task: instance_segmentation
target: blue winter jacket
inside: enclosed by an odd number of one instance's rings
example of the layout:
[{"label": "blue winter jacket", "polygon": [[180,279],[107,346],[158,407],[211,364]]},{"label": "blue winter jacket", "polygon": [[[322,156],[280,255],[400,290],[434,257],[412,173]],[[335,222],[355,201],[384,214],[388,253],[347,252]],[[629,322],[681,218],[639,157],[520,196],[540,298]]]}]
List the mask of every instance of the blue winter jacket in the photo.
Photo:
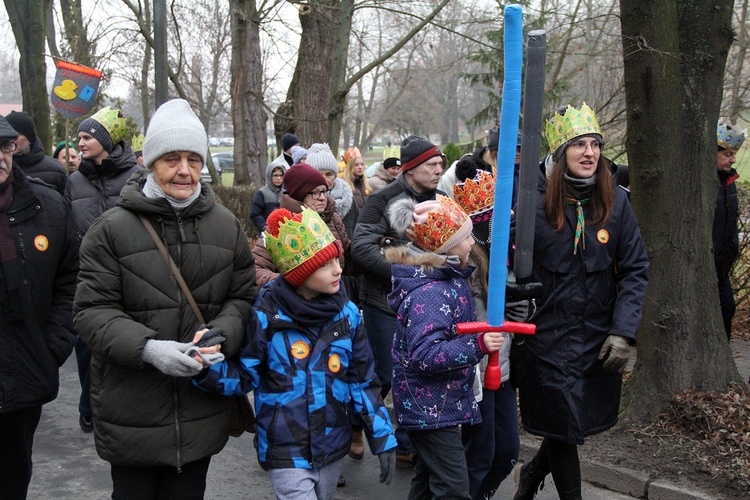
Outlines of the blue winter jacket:
[{"label": "blue winter jacket", "polygon": [[253,391],[258,422],[257,445],[259,463],[264,469],[279,468],[318,469],[345,456],[350,448],[352,437],[350,416],[352,412],[365,430],[373,454],[379,454],[397,447],[389,416],[380,396],[381,386],[375,373],[373,357],[358,308],[347,298],[343,288],[335,295],[322,295],[310,301],[299,296],[281,276],[263,287],[256,302],[256,318],[251,318],[246,329],[245,344],[237,360],[225,361],[212,367],[199,385],[204,388],[221,392],[226,395],[238,395]]},{"label": "blue winter jacket", "polygon": [[447,264],[444,256],[412,250],[410,246],[387,249],[386,256],[392,263],[393,290],[388,297],[390,305],[398,315],[393,344],[393,380],[392,385],[394,408],[399,426],[407,430],[433,430],[465,424],[475,424],[482,421],[472,388],[475,376],[475,366],[483,356],[475,334],[456,335],[456,323],[476,321],[474,298],[468,279],[474,268],[470,266],[464,270]]}]

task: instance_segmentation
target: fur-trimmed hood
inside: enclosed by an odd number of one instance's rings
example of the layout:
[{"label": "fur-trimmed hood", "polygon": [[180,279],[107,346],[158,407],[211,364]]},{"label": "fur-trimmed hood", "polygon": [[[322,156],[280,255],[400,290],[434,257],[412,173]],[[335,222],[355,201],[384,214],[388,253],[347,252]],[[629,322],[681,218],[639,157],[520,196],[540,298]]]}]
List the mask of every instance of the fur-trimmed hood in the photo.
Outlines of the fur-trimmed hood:
[{"label": "fur-trimmed hood", "polygon": [[387,260],[393,264],[397,264],[407,266],[423,266],[429,268],[438,268],[447,267],[460,268],[460,261],[458,257],[454,255],[445,255],[422,251],[412,243],[403,246],[389,247],[384,250],[384,255]]}]

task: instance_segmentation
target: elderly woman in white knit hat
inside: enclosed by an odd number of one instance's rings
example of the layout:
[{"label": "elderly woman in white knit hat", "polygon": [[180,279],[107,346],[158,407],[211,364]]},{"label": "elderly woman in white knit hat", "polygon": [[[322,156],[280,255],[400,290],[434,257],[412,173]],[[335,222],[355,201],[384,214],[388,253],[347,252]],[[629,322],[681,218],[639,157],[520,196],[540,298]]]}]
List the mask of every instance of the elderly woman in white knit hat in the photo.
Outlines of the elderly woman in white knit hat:
[{"label": "elderly woman in white knit hat", "polygon": [[[209,364],[238,352],[248,316],[256,293],[253,262],[246,236],[238,219],[217,203],[212,189],[199,178],[207,153],[207,137],[204,128],[186,101],[178,99],[163,104],[153,115],[143,147],[146,170],[134,174],[123,189],[117,206],[97,219],[84,237],[80,251],[81,268],[74,306],[75,328],[93,350],[91,393],[94,414],[96,450],[101,458],[111,463],[113,498],[203,498],[211,456],[220,452],[227,441],[230,423],[230,400],[199,390],[190,380]],[[215,334],[212,346],[201,338],[208,327]],[[183,277],[189,294],[178,284],[178,274]],[[180,273],[170,269],[170,258]],[[167,248],[161,254],[157,241]],[[149,235],[148,225],[154,228],[155,235]]]}]

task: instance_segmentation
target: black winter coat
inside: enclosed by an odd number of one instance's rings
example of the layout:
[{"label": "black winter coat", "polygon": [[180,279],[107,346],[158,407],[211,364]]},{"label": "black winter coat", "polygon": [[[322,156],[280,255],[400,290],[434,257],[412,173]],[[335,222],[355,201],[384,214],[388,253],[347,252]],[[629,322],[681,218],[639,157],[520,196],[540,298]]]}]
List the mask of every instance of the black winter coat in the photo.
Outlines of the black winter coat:
[{"label": "black winter coat", "polygon": [[648,258],[637,223],[624,190],[615,188],[616,200],[612,216],[602,228],[591,222],[584,204],[586,221],[585,248],[579,243],[577,254],[572,253],[576,223],[576,208],[570,204],[566,209],[566,224],[559,232],[547,219],[543,206],[544,190],[542,186],[536,212],[533,273],[532,280],[543,284],[544,295],[537,302],[537,310],[529,321],[537,326],[536,335],[514,339],[512,363],[515,381],[519,387],[522,422],[528,432],[573,444],[582,444],[585,436],[602,432],[617,423],[622,375],[605,371],[597,355],[608,335],[614,334],[625,337],[634,343],[641,316],[647,285]]},{"label": "black winter coat", "polygon": [[178,216],[167,200],[147,198],[140,192],[148,171],[135,173],[123,190],[118,206],[106,212],[91,226],[81,244],[81,269],[74,307],[75,327],[92,350],[91,379],[91,399],[95,417],[95,441],[99,456],[114,464],[133,466],[178,466],[219,453],[227,441],[230,415],[229,400],[219,395],[207,393],[193,385],[190,378],[167,376],[142,360],[143,345],[150,339],[191,342],[199,323],[158,249],[137,216],[144,213],[164,241],[209,325],[220,327],[226,340],[222,345],[224,356],[231,356],[239,350],[246,320],[257,292],[249,244],[240,223],[229,210],[217,204],[210,186],[201,182],[199,198]]},{"label": "black winter coat", "polygon": [[399,174],[396,180],[384,188],[370,195],[359,215],[351,245],[351,255],[357,265],[363,269],[362,286],[360,292],[360,300],[393,316],[396,316],[387,301],[387,297],[391,290],[391,263],[386,260],[383,254],[383,248],[391,246],[406,245],[409,241],[406,235],[395,232],[391,227],[387,215],[388,209],[394,200],[409,196],[418,203],[435,199],[437,194],[445,194],[438,190],[427,193],[418,193],[408,183],[403,174]]},{"label": "black winter coat", "polygon": [[55,189],[61,194],[63,194],[68,176],[66,169],[56,160],[45,154],[43,146],[39,138],[37,138],[29,153],[22,155],[14,155],[13,161],[19,165],[27,176],[37,178],[41,180]]},{"label": "black winter coat", "polygon": [[90,160],[83,160],[78,170],[71,174],[65,189],[64,198],[69,205],[79,232],[83,236],[97,217],[117,204],[122,189],[128,180],[136,171],[141,170],[134,154],[126,143],[120,141],[113,149],[110,155],[99,165]]},{"label": "black winter coat", "polygon": [[13,198],[9,210],[0,216],[7,217],[14,240],[23,281],[20,291],[20,302],[23,320],[11,321],[8,314],[4,273],[0,274],[0,413],[40,406],[54,399],[57,395],[59,385],[58,370],[72,351],[76,338],[72,323],[72,306],[78,268],[78,241],[73,223],[59,193],[39,181],[28,179],[19,167],[13,166]]},{"label": "black winter coat", "polygon": [[734,168],[727,172],[717,171],[719,182],[712,232],[713,248],[716,271],[720,285],[726,284],[729,280],[731,269],[739,253],[738,220],[738,210],[737,187],[735,181],[740,177]]}]

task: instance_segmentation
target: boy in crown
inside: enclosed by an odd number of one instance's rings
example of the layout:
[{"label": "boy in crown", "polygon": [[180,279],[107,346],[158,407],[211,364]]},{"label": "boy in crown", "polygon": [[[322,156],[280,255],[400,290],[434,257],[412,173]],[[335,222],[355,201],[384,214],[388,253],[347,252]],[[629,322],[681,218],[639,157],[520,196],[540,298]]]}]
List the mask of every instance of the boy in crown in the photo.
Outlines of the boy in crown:
[{"label": "boy in crown", "polygon": [[293,214],[285,209],[277,209],[268,216],[265,247],[282,274],[263,287],[256,302],[256,317],[249,321],[238,363],[226,361],[211,367],[198,384],[202,387],[229,395],[254,391],[258,423],[257,444],[259,464],[268,471],[277,498],[333,498],[342,467],[343,459],[350,450],[352,431],[348,413],[353,411],[368,436],[370,448],[380,461],[380,481],[390,485],[395,464],[394,449],[396,445],[389,416],[380,396],[380,382],[374,371],[373,357],[358,308],[348,299],[340,281],[342,272],[338,257],[343,249],[315,210],[303,208],[301,213]]}]

